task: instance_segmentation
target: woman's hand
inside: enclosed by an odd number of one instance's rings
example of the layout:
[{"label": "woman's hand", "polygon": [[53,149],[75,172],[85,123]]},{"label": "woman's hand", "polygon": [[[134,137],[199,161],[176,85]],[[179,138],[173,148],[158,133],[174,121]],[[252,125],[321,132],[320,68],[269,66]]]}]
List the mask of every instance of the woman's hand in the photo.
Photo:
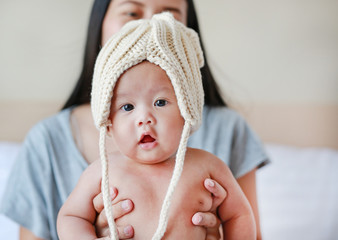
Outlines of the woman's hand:
[{"label": "woman's hand", "polygon": [[211,212],[198,212],[193,215],[192,220],[193,224],[197,226],[202,226],[207,228],[207,234],[206,239],[209,240],[219,240],[221,236],[220,229],[220,221],[216,215],[216,210],[219,205],[223,202],[226,197],[227,193],[225,189],[219,184],[215,181],[211,179],[205,179],[204,184],[205,188],[212,194],[213,200],[212,207],[210,211]]},{"label": "woman's hand", "polygon": [[[109,229],[107,219],[104,208],[102,193],[99,193],[93,200],[93,204],[95,209],[98,214],[95,224],[96,233],[98,238],[102,239],[106,239],[107,236],[109,236]],[[133,202],[127,198],[126,200],[122,200],[112,205],[114,218],[115,220],[123,216],[133,210]],[[118,234],[120,239],[125,239],[132,238],[134,234],[134,230],[132,226],[128,225],[126,226],[117,226]],[[118,193],[116,188],[110,188],[112,202],[116,197]]]}]

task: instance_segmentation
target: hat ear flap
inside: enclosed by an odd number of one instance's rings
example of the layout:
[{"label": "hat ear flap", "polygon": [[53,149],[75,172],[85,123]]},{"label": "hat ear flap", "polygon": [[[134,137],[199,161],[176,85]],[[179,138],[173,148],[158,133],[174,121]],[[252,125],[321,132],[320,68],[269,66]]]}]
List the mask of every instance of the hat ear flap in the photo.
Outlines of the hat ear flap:
[{"label": "hat ear flap", "polygon": [[187,35],[191,40],[192,47],[194,48],[197,58],[199,65],[199,66],[201,69],[204,65],[204,59],[203,52],[201,46],[200,40],[198,35],[194,30],[185,28],[185,31]]}]

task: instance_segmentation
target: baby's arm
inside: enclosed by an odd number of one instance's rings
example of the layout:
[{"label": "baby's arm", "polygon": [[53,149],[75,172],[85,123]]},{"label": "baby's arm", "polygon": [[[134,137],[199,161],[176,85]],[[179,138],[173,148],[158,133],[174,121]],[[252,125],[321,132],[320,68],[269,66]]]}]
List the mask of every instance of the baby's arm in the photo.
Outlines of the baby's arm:
[{"label": "baby's arm", "polygon": [[93,205],[93,201],[94,197],[100,193],[101,170],[99,161],[96,161],[87,168],[82,174],[78,183],[74,189],[71,193],[59,212],[57,222],[57,229],[60,240],[75,239],[82,239],[80,240],[90,239],[92,240],[97,238],[96,235],[95,230],[93,226],[96,218],[96,212]]},{"label": "baby's arm", "polygon": [[212,166],[210,175],[212,179],[213,179],[223,186],[227,191],[227,196],[218,208],[218,214],[220,218],[222,224],[224,239],[247,240],[256,239],[256,230],[254,216],[249,203],[241,189],[236,180],[233,176],[228,166],[215,156],[210,154],[212,156],[208,157],[212,162],[211,166]]}]

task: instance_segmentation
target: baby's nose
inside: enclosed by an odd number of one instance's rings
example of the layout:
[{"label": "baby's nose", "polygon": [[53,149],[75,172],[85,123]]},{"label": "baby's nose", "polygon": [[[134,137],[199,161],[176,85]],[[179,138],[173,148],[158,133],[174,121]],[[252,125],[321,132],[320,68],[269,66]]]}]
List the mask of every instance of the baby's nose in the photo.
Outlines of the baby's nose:
[{"label": "baby's nose", "polygon": [[151,125],[155,123],[155,119],[152,115],[148,113],[149,114],[147,114],[141,118],[138,122],[138,126],[149,125]]}]

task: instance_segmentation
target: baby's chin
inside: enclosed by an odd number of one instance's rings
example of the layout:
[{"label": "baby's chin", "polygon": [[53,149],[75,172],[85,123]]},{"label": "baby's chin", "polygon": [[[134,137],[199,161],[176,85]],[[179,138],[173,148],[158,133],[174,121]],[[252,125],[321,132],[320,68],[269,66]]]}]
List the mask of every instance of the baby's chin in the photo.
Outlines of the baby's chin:
[{"label": "baby's chin", "polygon": [[161,155],[154,153],[154,154],[147,152],[149,153],[143,154],[141,155],[143,156],[127,156],[136,163],[148,165],[164,165],[169,166],[171,162],[175,163],[175,153],[171,154],[165,154]]}]

